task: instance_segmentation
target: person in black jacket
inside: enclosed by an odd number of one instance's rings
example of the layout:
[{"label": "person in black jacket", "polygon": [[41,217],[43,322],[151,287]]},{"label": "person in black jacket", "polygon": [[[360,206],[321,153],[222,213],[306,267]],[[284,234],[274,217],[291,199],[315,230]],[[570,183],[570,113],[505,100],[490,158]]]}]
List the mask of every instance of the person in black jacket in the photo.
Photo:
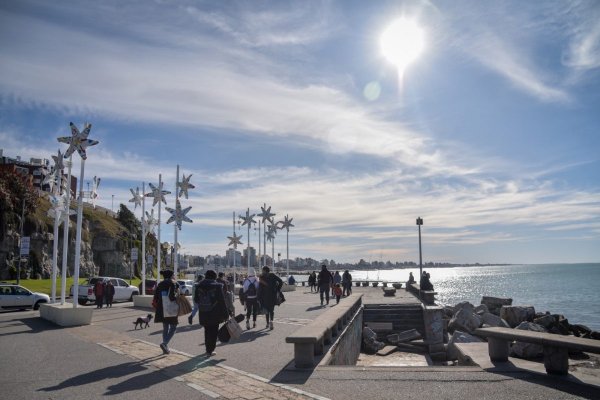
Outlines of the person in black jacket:
[{"label": "person in black jacket", "polygon": [[227,320],[229,314],[226,306],[222,284],[216,281],[217,275],[214,270],[208,270],[205,274],[205,279],[199,283],[195,293],[198,300],[200,324],[204,327],[204,335],[206,354],[207,357],[214,356],[218,336],[219,324]]},{"label": "person in black jacket", "polygon": [[269,267],[266,266],[262,268],[262,273],[259,280],[259,285],[258,300],[262,308],[265,309],[266,321],[266,327],[273,331],[274,325],[273,326],[274,315],[274,309],[278,293],[283,285],[283,281],[278,276],[271,272]]},{"label": "person in black jacket", "polygon": [[329,293],[332,283],[332,275],[327,269],[326,265],[322,265],[322,269],[318,275],[318,279],[320,295],[321,306],[323,306],[324,294],[326,298],[326,304],[329,305]]},{"label": "person in black jacket", "polygon": [[159,345],[165,355],[170,353],[168,346],[169,342],[174,335],[178,324],[178,319],[177,315],[173,316],[164,316],[165,305],[163,303],[163,295],[165,299],[168,297],[169,301],[174,302],[179,292],[179,285],[172,279],[173,275],[173,270],[164,270],[160,272],[164,278],[156,287],[154,295],[153,302],[156,306],[155,323],[163,322],[163,334],[162,332],[163,342]]}]

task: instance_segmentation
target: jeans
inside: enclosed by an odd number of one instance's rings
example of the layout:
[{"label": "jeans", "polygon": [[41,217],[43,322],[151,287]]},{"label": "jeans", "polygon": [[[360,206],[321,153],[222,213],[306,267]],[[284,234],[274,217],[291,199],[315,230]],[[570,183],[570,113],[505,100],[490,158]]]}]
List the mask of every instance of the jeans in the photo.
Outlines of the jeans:
[{"label": "jeans", "polygon": [[163,331],[162,335],[163,339],[163,344],[167,345],[173,336],[174,336],[177,326],[178,325],[165,323],[163,321]]},{"label": "jeans", "polygon": [[325,295],[327,305],[329,302],[329,292],[330,290],[328,286],[323,286],[321,287],[320,288],[320,296],[321,304],[323,304],[323,303],[324,293]]},{"label": "jeans", "polygon": [[249,321],[251,314],[255,323],[259,309],[259,304],[257,299],[247,299],[246,302],[246,321],[247,319]]},{"label": "jeans", "polygon": [[199,309],[199,307],[198,303],[194,302],[193,303],[193,308],[191,313],[189,317],[189,319],[193,320],[194,316],[195,316]]}]

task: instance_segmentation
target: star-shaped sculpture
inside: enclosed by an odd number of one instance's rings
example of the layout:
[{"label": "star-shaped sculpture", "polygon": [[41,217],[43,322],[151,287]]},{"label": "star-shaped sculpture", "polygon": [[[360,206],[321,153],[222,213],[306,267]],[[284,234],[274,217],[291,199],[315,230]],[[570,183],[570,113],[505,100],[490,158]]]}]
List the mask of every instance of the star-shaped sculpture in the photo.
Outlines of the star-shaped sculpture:
[{"label": "star-shaped sculpture", "polygon": [[92,200],[92,204],[95,209],[95,201],[98,197],[98,188],[101,180],[102,179],[94,175],[92,189],[90,193],[90,199]]},{"label": "star-shaped sculpture", "polygon": [[128,201],[134,203],[134,209],[138,208],[136,207],[141,205],[143,198],[139,191],[139,187],[136,187],[136,189],[135,193],[131,187],[130,190],[133,197]]},{"label": "star-shaped sculpture", "polygon": [[251,214],[251,216],[248,211],[247,211],[245,216],[240,216],[240,217],[243,221],[242,226],[248,224],[250,227],[253,223],[254,225],[256,222],[254,219],[255,214]]},{"label": "star-shaped sculpture", "polygon": [[229,246],[233,245],[236,250],[239,243],[240,245],[242,244],[241,239],[243,235],[237,236],[234,232],[233,236],[229,236],[227,237],[230,241],[228,245]]},{"label": "star-shaped sculpture", "polygon": [[270,205],[267,209],[266,204],[261,208],[261,212],[257,215],[262,218],[262,224],[266,221],[273,223],[272,222],[273,217],[277,214],[271,212],[271,207]]},{"label": "star-shaped sculpture", "polygon": [[273,241],[274,240],[277,228],[276,225],[269,225],[266,234],[267,238],[269,241]]},{"label": "star-shaped sculpture", "polygon": [[148,232],[150,232],[154,233],[154,228],[157,224],[157,220],[154,216],[154,210],[153,208],[149,214],[146,210],[146,217],[143,222],[145,230]]},{"label": "star-shaped sculpture", "polygon": [[59,148],[58,153],[55,157],[53,154],[52,158],[55,164],[55,169],[58,170],[63,170],[65,166],[64,165],[64,161],[63,163],[64,157],[62,153],[61,152]]},{"label": "star-shaped sculpture", "polygon": [[69,144],[69,147],[64,155],[64,158],[69,158],[74,151],[77,150],[82,159],[85,160],[87,159],[86,150],[87,147],[96,145],[100,142],[93,140],[87,139],[88,136],[91,129],[91,124],[86,123],[84,130],[80,133],[78,129],[72,122],[70,124],[72,136],[70,137],[59,137],[58,140],[60,142]]},{"label": "star-shaped sculpture", "polygon": [[289,233],[289,228],[295,226],[292,224],[293,218],[289,218],[287,214],[284,218],[284,221],[280,221],[281,225],[282,223],[281,229],[286,229]]},{"label": "star-shaped sculpture", "polygon": [[194,185],[189,182],[192,175],[191,174],[187,177],[187,179],[185,175],[183,175],[182,181],[178,183],[179,191],[178,197],[182,197],[184,194],[186,199],[188,199],[188,189],[194,189],[195,187]]},{"label": "star-shaped sculpture", "polygon": [[53,167],[52,167],[50,172],[46,175],[42,182],[42,186],[47,185],[49,186],[50,190],[50,192],[54,193],[56,184],[57,174],[57,170]]},{"label": "star-shaped sculpture", "polygon": [[151,192],[144,195],[147,197],[153,197],[153,207],[158,203],[161,201],[166,205],[167,204],[166,200],[164,196],[169,194],[172,192],[164,190],[163,189],[164,182],[160,182],[157,188],[156,186],[155,186],[151,183],[149,183],[150,189],[151,187]]},{"label": "star-shaped sculpture", "polygon": [[193,208],[190,206],[182,210],[179,198],[176,201],[176,208],[174,209],[167,207],[164,208],[172,215],[167,221],[167,225],[175,221],[177,228],[181,230],[182,221],[192,223],[193,221],[185,215]]}]

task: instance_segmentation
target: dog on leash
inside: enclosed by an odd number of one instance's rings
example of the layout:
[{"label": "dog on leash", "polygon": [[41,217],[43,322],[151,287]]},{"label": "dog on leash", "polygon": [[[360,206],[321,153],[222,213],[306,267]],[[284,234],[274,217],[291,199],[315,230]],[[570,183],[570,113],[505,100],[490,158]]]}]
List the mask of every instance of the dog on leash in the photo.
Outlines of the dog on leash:
[{"label": "dog on leash", "polygon": [[146,317],[138,317],[134,323],[135,327],[134,329],[137,330],[138,324],[141,330],[142,329],[149,327],[149,324],[153,317],[153,315],[148,313]]}]

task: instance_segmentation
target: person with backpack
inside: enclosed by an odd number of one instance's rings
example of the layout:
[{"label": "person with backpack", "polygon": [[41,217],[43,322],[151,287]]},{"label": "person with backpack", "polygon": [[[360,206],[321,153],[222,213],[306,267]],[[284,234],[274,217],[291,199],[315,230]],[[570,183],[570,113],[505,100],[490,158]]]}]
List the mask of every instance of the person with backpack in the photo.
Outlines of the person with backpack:
[{"label": "person with backpack", "polygon": [[195,299],[195,293],[197,288],[199,284],[204,278],[203,274],[198,274],[195,284],[193,286],[192,290],[192,294],[193,308],[191,313],[188,317],[189,326],[190,325],[192,325],[193,319],[196,314],[198,311],[198,305]]},{"label": "person with backpack", "polygon": [[246,311],[246,329],[249,330],[250,328],[250,316],[252,315],[253,324],[253,328],[256,327],[256,321],[259,310],[260,305],[258,301],[259,280],[256,278],[255,273],[252,267],[248,272],[248,277],[244,280],[242,290]]},{"label": "person with backpack", "polygon": [[[174,315],[169,315],[165,316],[165,313],[172,311],[172,303],[176,301],[176,298],[179,294],[179,286],[173,279],[173,270],[163,270],[160,272],[163,276],[164,280],[158,283],[154,294],[153,301],[156,311],[154,320],[156,324],[160,322],[163,324],[163,331],[162,336],[163,340],[160,347],[164,354],[169,354],[170,352],[168,344],[174,335],[178,324],[177,309],[176,307]],[[164,304],[167,302],[171,302],[168,304]]]},{"label": "person with backpack", "polygon": [[273,322],[274,318],[274,309],[279,291],[283,285],[283,281],[276,275],[270,272],[270,268],[265,265],[262,269],[262,273],[260,277],[259,284],[258,299],[260,306],[264,309],[266,317],[266,328],[273,330],[274,328]]},{"label": "person with backpack", "polygon": [[205,279],[199,283],[195,293],[194,302],[198,303],[198,308],[200,323],[204,328],[204,340],[206,352],[205,355],[208,357],[214,356],[218,336],[219,324],[227,320],[229,316],[225,301],[223,289],[223,285],[216,281],[217,275],[214,270],[208,270],[205,274]]}]

